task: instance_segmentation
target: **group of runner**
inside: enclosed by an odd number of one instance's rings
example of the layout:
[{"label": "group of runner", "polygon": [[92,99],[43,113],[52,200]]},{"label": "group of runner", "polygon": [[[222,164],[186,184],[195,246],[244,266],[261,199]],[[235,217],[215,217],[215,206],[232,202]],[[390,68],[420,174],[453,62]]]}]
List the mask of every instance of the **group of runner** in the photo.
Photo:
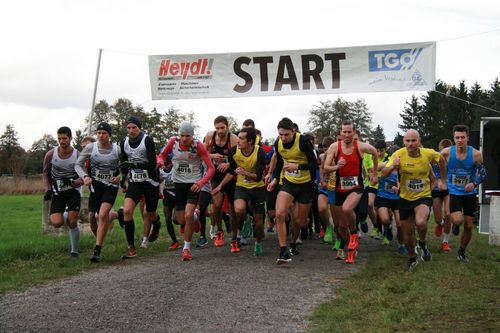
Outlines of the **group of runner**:
[{"label": "group of runner", "polygon": [[[185,122],[180,125],[178,134],[170,138],[157,156],[154,139],[143,132],[140,119],[131,116],[127,121],[127,136],[118,144],[111,142],[112,128],[107,122],[97,125],[97,140],[89,140],[80,153],[71,146],[72,133],[68,127],[62,127],[56,132],[59,145],[47,153],[44,160],[44,174],[45,200],[51,199],[50,220],[55,227],[62,226],[67,215],[72,257],[78,257],[79,230],[77,223],[82,185],[90,187],[89,220],[97,240],[90,262],[100,262],[103,244],[112,219],[118,218],[125,231],[128,248],[122,259],[136,258],[134,210],[139,203],[144,226],[141,248],[159,237],[160,219],[157,211],[158,201],[162,198],[168,234],[172,240],[169,250],[180,248],[173,223],[179,223],[179,232],[184,234],[182,261],[192,260],[191,247],[194,233],[200,233],[196,246],[206,246],[206,217],[211,202],[210,236],[216,246],[224,246],[223,221],[229,220],[225,231],[231,234],[231,253],[238,253],[251,230],[254,237],[254,256],[261,256],[267,210],[268,232],[276,229],[279,245],[278,264],[289,263],[299,252],[296,246],[315,231],[330,241],[335,237],[336,259],[354,264],[358,252],[360,231],[368,233],[367,215],[373,224],[372,237],[383,235],[386,242],[392,240],[392,219],[396,225],[399,253],[409,255],[406,269],[411,271],[417,267],[419,254],[423,261],[430,261],[432,256],[426,242],[427,224],[432,206],[436,222],[435,235],[443,236],[442,251],[450,251],[448,236],[452,228],[465,222],[457,257],[462,262],[468,261],[465,251],[471,237],[476,205],[477,186],[486,178],[481,152],[468,145],[469,129],[459,124],[453,128],[454,145],[444,139],[440,145],[440,152],[421,146],[419,133],[412,129],[405,132],[403,148],[391,147],[389,155],[383,140],[372,145],[362,142],[352,120],[343,122],[336,138],[328,137],[323,139],[321,152],[314,145],[314,135],[301,133],[290,118],[282,118],[277,125],[278,135],[272,147],[262,144],[260,132],[251,119],[246,120],[238,133],[230,133],[228,118],[220,116],[214,119],[215,130],[207,133],[203,141],[196,139],[192,124]],[[112,209],[120,186],[125,193],[123,207],[116,214]]]}]

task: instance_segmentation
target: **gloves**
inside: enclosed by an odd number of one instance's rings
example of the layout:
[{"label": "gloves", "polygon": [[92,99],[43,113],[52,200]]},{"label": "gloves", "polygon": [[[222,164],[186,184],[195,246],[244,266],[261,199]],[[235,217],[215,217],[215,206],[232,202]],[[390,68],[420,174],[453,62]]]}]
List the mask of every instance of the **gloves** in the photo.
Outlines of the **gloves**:
[{"label": "gloves", "polygon": [[52,192],[53,191],[49,190],[47,191],[46,191],[43,198],[47,201],[52,199]]}]

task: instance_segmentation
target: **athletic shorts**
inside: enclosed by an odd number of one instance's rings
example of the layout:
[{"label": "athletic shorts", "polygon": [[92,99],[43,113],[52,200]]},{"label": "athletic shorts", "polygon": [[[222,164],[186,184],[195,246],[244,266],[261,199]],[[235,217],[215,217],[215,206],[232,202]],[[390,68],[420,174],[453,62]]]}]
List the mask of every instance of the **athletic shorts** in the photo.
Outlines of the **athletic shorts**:
[{"label": "athletic shorts", "polygon": [[471,195],[456,195],[450,194],[450,204],[449,202],[450,209],[450,214],[459,211],[463,211],[463,215],[473,217],[477,211],[477,200],[475,194]]},{"label": "athletic shorts", "polygon": [[354,193],[360,194],[362,195],[364,191],[361,187],[357,189],[350,190],[346,192],[335,192],[335,206],[342,206],[345,201],[349,195],[349,194]]},{"label": "athletic shorts", "polygon": [[93,192],[90,193],[88,206],[89,212],[94,212],[98,213],[100,209],[102,203],[108,203],[113,206],[117,196],[118,191],[118,187],[110,186],[97,181],[93,181],[92,184]]},{"label": "athletic shorts", "polygon": [[410,201],[403,199],[399,199],[398,201],[398,205],[400,216],[400,220],[406,220],[410,218],[415,215],[415,208],[420,205],[423,204],[429,207],[429,210],[432,205],[432,198],[430,197],[423,197],[425,198],[421,198],[414,201]]},{"label": "athletic shorts", "polygon": [[375,200],[375,207],[380,208],[387,208],[393,210],[398,210],[398,199],[390,199],[377,196]]},{"label": "athletic shorts", "polygon": [[275,186],[274,190],[270,192],[268,191],[266,191],[266,207],[267,211],[274,210],[275,210],[276,201],[278,192],[279,192],[281,186],[278,184],[279,185]]},{"label": "athletic shorts", "polygon": [[[223,186],[220,192],[226,195],[227,196],[230,203],[234,202],[234,195],[236,184],[236,182],[237,181],[233,180]],[[212,189],[216,187],[221,183],[222,179],[215,179],[215,176],[211,181]]]},{"label": "athletic shorts", "polygon": [[50,214],[60,213],[62,214],[66,210],[66,206],[68,211],[80,211],[81,198],[80,193],[77,189],[70,189],[70,190],[58,193],[57,195],[53,194],[51,202],[50,210]]},{"label": "athletic shorts", "polygon": [[334,205],[335,203],[335,191],[333,190],[325,190],[321,188],[319,188],[319,195],[323,195],[327,196],[328,200],[328,204],[330,205]]},{"label": "athletic shorts", "polygon": [[163,192],[163,205],[167,207],[172,207],[172,209],[175,205],[175,193],[172,192],[175,190],[171,189],[170,190],[164,189]]},{"label": "athletic shorts", "polygon": [[241,199],[246,201],[249,206],[251,207],[251,211],[257,214],[264,214],[265,210],[264,206],[266,199],[266,192],[265,187],[259,187],[250,189],[238,186],[236,186],[235,193],[235,200]]},{"label": "athletic shorts", "polygon": [[449,193],[448,190],[442,190],[444,191],[436,190],[432,190],[432,194],[431,192],[432,198],[443,198],[450,194]]},{"label": "athletic shorts", "polygon": [[372,193],[376,195],[378,191],[377,188],[371,187],[372,186],[369,186],[365,187],[365,192],[370,193]]},{"label": "athletic shorts", "polygon": [[146,207],[147,212],[152,212],[156,211],[159,199],[159,187],[145,181],[146,182],[129,182],[125,197],[125,198],[129,198],[133,200],[137,205],[141,200],[141,195],[144,195]]},{"label": "athletic shorts", "polygon": [[175,189],[175,209],[178,211],[185,211],[185,208],[188,203],[191,204],[197,205],[200,193],[201,192],[195,192],[191,191],[191,186],[192,188],[193,183],[174,183]]},{"label": "athletic shorts", "polygon": [[314,194],[313,182],[308,182],[299,184],[291,183],[285,178],[283,181],[283,185],[281,186],[280,191],[286,192],[293,196],[295,201],[302,204],[308,204],[312,203]]}]

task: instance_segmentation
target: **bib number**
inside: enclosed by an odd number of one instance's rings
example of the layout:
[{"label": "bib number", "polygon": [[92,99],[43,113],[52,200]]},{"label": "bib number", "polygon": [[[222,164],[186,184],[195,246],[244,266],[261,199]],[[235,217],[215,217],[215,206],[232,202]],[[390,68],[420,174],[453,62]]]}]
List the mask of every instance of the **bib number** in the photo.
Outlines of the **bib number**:
[{"label": "bib number", "polygon": [[179,164],[176,170],[177,173],[180,174],[188,175],[192,173],[192,169],[191,165],[187,164]]},{"label": "bib number", "polygon": [[61,180],[56,180],[56,187],[58,192],[62,192],[67,191],[74,188],[73,187],[70,179],[63,179]]},{"label": "bib number", "polygon": [[350,176],[346,177],[340,177],[340,186],[342,190],[350,190],[359,187],[358,177],[353,176]]},{"label": "bib number", "polygon": [[148,171],[143,169],[132,169],[131,172],[130,180],[133,182],[143,182],[149,179]]},{"label": "bib number", "polygon": [[95,178],[97,181],[106,182],[111,182],[112,175],[110,171],[108,170],[96,170]]},{"label": "bib number", "polygon": [[300,177],[301,175],[300,170],[295,170],[293,171],[285,171],[285,175],[289,177]]},{"label": "bib number", "polygon": [[419,192],[423,192],[425,188],[425,180],[419,179],[411,179],[406,182],[406,186],[408,190],[408,191],[417,193]]},{"label": "bib number", "polygon": [[393,189],[392,188],[396,186],[396,183],[390,182],[386,182],[384,185],[384,190],[388,192],[393,192]]},{"label": "bib number", "polygon": [[452,175],[452,184],[456,186],[463,187],[470,182],[470,176],[468,175],[454,175],[456,174]]}]

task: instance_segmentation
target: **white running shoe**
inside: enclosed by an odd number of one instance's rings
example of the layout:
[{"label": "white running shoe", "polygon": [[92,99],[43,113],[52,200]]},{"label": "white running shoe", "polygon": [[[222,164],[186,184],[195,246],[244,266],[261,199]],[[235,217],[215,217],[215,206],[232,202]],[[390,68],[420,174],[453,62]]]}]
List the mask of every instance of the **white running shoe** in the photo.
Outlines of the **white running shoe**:
[{"label": "white running shoe", "polygon": [[210,235],[210,239],[213,240],[217,237],[216,236],[214,225],[213,227],[211,224],[209,234]]},{"label": "white running shoe", "polygon": [[148,248],[148,242],[147,238],[145,239],[143,239],[142,244],[141,242],[140,248],[144,248],[144,249]]}]

